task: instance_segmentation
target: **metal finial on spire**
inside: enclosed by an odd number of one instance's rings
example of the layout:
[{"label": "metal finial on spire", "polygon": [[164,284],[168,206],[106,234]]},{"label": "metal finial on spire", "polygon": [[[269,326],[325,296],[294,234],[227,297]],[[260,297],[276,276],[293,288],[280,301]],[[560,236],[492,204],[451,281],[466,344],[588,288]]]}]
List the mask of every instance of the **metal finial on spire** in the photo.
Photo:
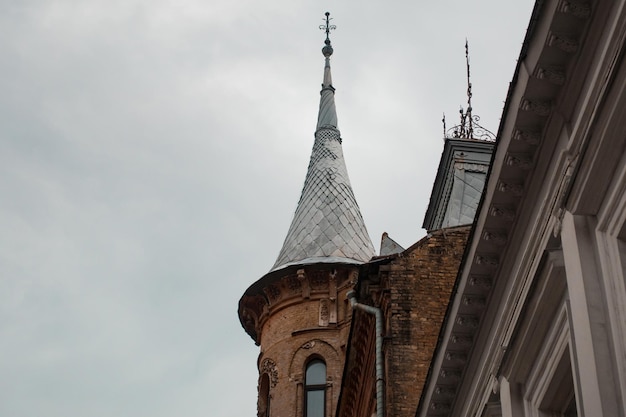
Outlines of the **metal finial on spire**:
[{"label": "metal finial on spire", "polygon": [[325,24],[319,26],[319,30],[324,30],[326,34],[326,40],[324,41],[325,45],[322,49],[323,55],[327,58],[331,56],[333,52],[333,50],[329,36],[331,30],[335,30],[336,26],[329,23],[333,19],[329,17],[330,13],[326,11],[325,16]]},{"label": "metal finial on spire", "polygon": [[465,50],[466,56],[467,78],[467,88],[468,106],[467,110],[468,130],[468,137],[473,138],[473,129],[472,122],[473,124],[472,113],[472,107],[471,103],[472,93],[472,86],[470,78],[470,71],[469,52],[468,41],[466,37]]},{"label": "metal finial on spire", "polygon": [[[472,97],[472,86],[470,76],[471,75],[470,70],[469,51],[468,40],[466,39],[465,47],[466,63],[467,87],[467,108],[465,111],[462,106],[459,111],[460,117],[460,123],[446,130],[445,134],[445,138],[474,139],[489,141],[495,141],[496,137],[493,133],[479,124],[480,117],[477,115],[473,115],[473,110],[471,101]],[[444,123],[444,130],[445,128],[445,121]]]}]

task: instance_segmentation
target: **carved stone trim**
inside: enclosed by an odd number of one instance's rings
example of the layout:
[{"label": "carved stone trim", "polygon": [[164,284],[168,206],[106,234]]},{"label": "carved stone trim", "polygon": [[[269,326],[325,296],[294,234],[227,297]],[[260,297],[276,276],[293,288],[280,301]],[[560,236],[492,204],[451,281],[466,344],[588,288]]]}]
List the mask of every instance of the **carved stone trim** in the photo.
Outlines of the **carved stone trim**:
[{"label": "carved stone trim", "polygon": [[310,298],[310,286],[304,269],[301,269],[297,270],[297,278],[301,285],[302,289],[302,294],[303,298]]},{"label": "carved stone trim", "polygon": [[567,53],[574,54],[577,50],[579,45],[578,40],[573,37],[569,35],[557,33],[552,32],[548,37],[548,46],[552,46],[557,48]]},{"label": "carved stone trim", "polygon": [[489,211],[489,214],[494,217],[498,217],[508,221],[514,221],[516,213],[514,209],[509,207],[497,205],[492,205]]},{"label": "carved stone trim", "polygon": [[512,154],[510,153],[506,155],[505,161],[508,166],[519,168],[523,170],[530,170],[533,165],[533,161],[531,156],[527,154]]},{"label": "carved stone trim", "polygon": [[471,286],[484,288],[485,289],[490,289],[492,285],[492,280],[490,276],[486,275],[473,275],[469,277],[469,282]]},{"label": "carved stone trim", "polygon": [[470,345],[474,342],[472,336],[466,335],[452,335],[451,338],[452,343],[460,345]]},{"label": "carved stone trim", "polygon": [[451,409],[451,404],[447,402],[431,402],[430,407],[433,411],[440,412],[449,412]]},{"label": "carved stone trim", "polygon": [[561,68],[545,68],[539,67],[536,72],[536,77],[543,80],[547,81],[555,85],[564,85],[566,78],[565,71]]},{"label": "carved stone trim", "polygon": [[499,232],[490,230],[486,230],[483,234],[483,239],[486,241],[491,242],[499,246],[502,246],[506,244],[508,239],[506,234],[502,232]]},{"label": "carved stone trim", "polygon": [[486,265],[488,266],[497,267],[499,263],[499,258],[495,255],[484,254],[480,254],[476,256],[476,264],[481,265]]},{"label": "carved stone trim", "polygon": [[457,369],[446,368],[442,368],[440,371],[440,376],[443,378],[449,379],[460,380],[462,374],[461,370]]},{"label": "carved stone trim", "polygon": [[446,386],[438,385],[435,388],[435,394],[440,395],[446,397],[452,397],[456,394],[456,390],[455,387],[450,386]]},{"label": "carved stone trim", "polygon": [[463,296],[463,304],[468,306],[483,307],[486,305],[486,300],[484,297],[471,295],[465,295],[467,296]]},{"label": "carved stone trim", "polygon": [[535,145],[539,144],[541,137],[541,132],[537,131],[530,131],[526,130],[516,129],[513,134],[513,139],[524,142],[529,145]]},{"label": "carved stone trim", "polygon": [[271,359],[265,358],[262,363],[259,370],[261,375],[267,373],[269,377],[270,381],[270,385],[272,388],[275,387],[278,381],[278,371],[276,363]]},{"label": "carved stone trim", "polygon": [[468,315],[459,315],[455,320],[457,324],[463,327],[475,329],[477,328],[479,324],[479,320],[476,316]]},{"label": "carved stone trim", "polygon": [[327,299],[322,299],[320,300],[319,309],[319,325],[323,327],[327,327],[329,324],[329,320],[330,316],[329,311],[329,300]]},{"label": "carved stone trim", "polygon": [[315,341],[309,341],[305,343],[300,347],[303,349],[312,349],[315,345]]},{"label": "carved stone trim", "polygon": [[589,3],[585,1],[577,1],[565,0],[561,2],[558,8],[558,12],[569,14],[574,16],[578,18],[585,19],[589,18],[591,14],[591,7]]},{"label": "carved stone trim", "polygon": [[497,185],[497,187],[498,191],[506,193],[511,193],[516,196],[520,197],[523,193],[523,185],[518,183],[513,183],[500,180]]},{"label": "carved stone trim", "polygon": [[548,100],[532,99],[524,98],[521,103],[520,108],[525,111],[529,111],[544,117],[549,116],[552,109],[552,103]]},{"label": "carved stone trim", "polygon": [[447,351],[445,355],[446,359],[449,361],[460,361],[465,362],[467,359],[467,354],[463,352]]}]

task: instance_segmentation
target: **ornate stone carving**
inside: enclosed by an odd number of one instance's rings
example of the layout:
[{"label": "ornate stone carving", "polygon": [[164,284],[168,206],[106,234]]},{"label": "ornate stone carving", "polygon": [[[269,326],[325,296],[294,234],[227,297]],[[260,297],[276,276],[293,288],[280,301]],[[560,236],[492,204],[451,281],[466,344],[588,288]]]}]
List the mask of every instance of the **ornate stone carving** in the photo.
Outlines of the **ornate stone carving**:
[{"label": "ornate stone carving", "polygon": [[322,299],[321,301],[320,299],[319,314],[319,325],[325,327],[329,325],[329,300],[327,299]]},{"label": "ornate stone carving", "polygon": [[493,231],[491,230],[486,230],[483,234],[483,240],[494,243],[495,244],[499,246],[504,246],[507,242],[507,236],[505,233]]},{"label": "ornate stone carving", "polygon": [[440,372],[440,376],[443,378],[458,380],[461,378],[461,374],[462,374],[461,370],[457,369],[446,368],[442,368]]},{"label": "ornate stone carving", "polygon": [[463,327],[470,328],[474,329],[478,327],[479,323],[479,319],[475,316],[463,315],[465,316],[457,316],[456,321],[457,324]]},{"label": "ornate stone carving", "polygon": [[302,297],[305,298],[309,298],[310,296],[310,286],[304,269],[299,269],[297,272],[297,278],[300,283],[302,290]]},{"label": "ornate stone carving", "polygon": [[484,307],[486,304],[486,300],[484,297],[471,295],[467,295],[463,297],[463,304],[469,306]]},{"label": "ornate stone carving", "polygon": [[553,46],[567,53],[575,53],[577,50],[579,45],[578,40],[571,36],[565,34],[555,33],[551,33],[548,37],[548,46]]},{"label": "ornate stone carving", "polygon": [[467,354],[463,352],[447,351],[445,355],[445,356],[448,361],[461,361],[465,362],[467,359]]},{"label": "ornate stone carving", "polygon": [[552,108],[552,103],[546,100],[530,99],[524,98],[521,103],[520,107],[522,110],[532,112],[540,116],[549,116]]},{"label": "ornate stone carving", "polygon": [[499,260],[497,256],[493,255],[484,254],[480,254],[476,256],[476,264],[480,265],[484,265],[488,266],[497,267],[499,263]]},{"label": "ornate stone carving", "polygon": [[496,205],[492,205],[489,211],[489,214],[494,217],[499,217],[504,219],[508,221],[513,221],[515,218],[515,211],[513,208],[502,206]]},{"label": "ornate stone carving", "polygon": [[490,276],[486,275],[473,275],[469,277],[469,282],[471,286],[484,288],[485,289],[490,289],[492,284],[492,280]]},{"label": "ornate stone carving", "polygon": [[455,395],[456,391],[455,387],[450,386],[446,386],[438,385],[435,388],[435,394],[447,397],[452,397]]},{"label": "ornate stone carving", "polygon": [[591,14],[591,7],[589,3],[585,1],[579,1],[563,0],[559,6],[558,11],[563,13],[570,14],[578,18],[585,19],[589,18]]},{"label": "ornate stone carving", "polygon": [[315,345],[315,341],[309,341],[305,343],[301,346],[301,348],[306,349],[312,349]]},{"label": "ornate stone carving", "polygon": [[526,154],[512,154],[510,153],[506,155],[505,161],[508,166],[519,168],[523,170],[530,170],[533,165],[533,161],[531,156]]},{"label": "ornate stone carving", "polygon": [[498,191],[506,193],[510,193],[516,196],[521,196],[523,193],[523,184],[508,182],[500,180],[497,185],[497,187]]},{"label": "ornate stone carving", "polygon": [[545,80],[553,84],[558,85],[564,85],[566,78],[564,69],[558,68],[545,68],[539,67],[536,72],[536,77],[539,79]]},{"label": "ornate stone carving", "polygon": [[430,407],[433,411],[440,412],[449,412],[451,409],[451,404],[447,402],[431,402]]},{"label": "ornate stone carving", "polygon": [[541,136],[541,131],[530,131],[526,130],[516,129],[513,134],[513,139],[527,143],[529,145],[535,146],[540,142]]},{"label": "ornate stone carving", "polygon": [[263,361],[259,370],[261,375],[267,373],[269,377],[270,381],[270,385],[272,388],[275,387],[278,381],[278,372],[276,363],[271,359],[267,358],[263,360]]},{"label": "ornate stone carving", "polygon": [[452,343],[465,346],[470,345],[474,342],[472,336],[466,335],[460,335],[456,334],[451,336],[451,339]]}]

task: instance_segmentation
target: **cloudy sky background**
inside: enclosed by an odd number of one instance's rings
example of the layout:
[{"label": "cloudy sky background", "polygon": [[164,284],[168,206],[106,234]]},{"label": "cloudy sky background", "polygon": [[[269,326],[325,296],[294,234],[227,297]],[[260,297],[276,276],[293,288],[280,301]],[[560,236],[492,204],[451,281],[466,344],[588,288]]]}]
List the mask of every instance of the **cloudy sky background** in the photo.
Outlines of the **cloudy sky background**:
[{"label": "cloudy sky background", "polygon": [[425,235],[421,227],[442,147],[442,111],[447,113],[449,127],[457,122],[459,105],[465,105],[465,37],[470,41],[474,110],[484,126],[495,132],[533,5],[531,0],[356,1],[152,0],[0,0],[0,415],[9,417],[190,416],[244,417],[256,415],[257,348],[239,325],[236,304],[246,288],[270,269],[282,245],[302,187],[313,141],[323,64],[323,34],[318,28],[327,9],[334,19],[332,70],[345,157],[356,196],[376,249],[385,230],[405,248]]}]

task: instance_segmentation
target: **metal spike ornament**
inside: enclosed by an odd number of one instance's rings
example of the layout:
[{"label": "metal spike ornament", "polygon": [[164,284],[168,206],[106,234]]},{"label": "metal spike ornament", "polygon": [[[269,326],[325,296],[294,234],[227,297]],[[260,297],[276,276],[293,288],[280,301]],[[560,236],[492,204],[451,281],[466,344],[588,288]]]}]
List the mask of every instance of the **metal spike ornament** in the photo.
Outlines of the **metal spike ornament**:
[{"label": "metal spike ornament", "polygon": [[467,131],[466,133],[468,138],[473,138],[473,125],[471,100],[472,96],[472,86],[470,78],[470,70],[469,55],[468,42],[466,38],[465,49],[466,58],[467,78],[467,87],[468,107],[466,113],[465,118],[467,122]]},{"label": "metal spike ornament", "polygon": [[322,48],[322,52],[325,57],[328,58],[332,55],[333,51],[329,37],[330,31],[336,29],[336,26],[329,23],[333,19],[329,17],[330,13],[326,11],[325,16],[325,24],[319,26],[319,30],[324,30],[326,34],[325,46]]},{"label": "metal spike ornament", "polygon": [[472,87],[470,75],[469,48],[467,38],[466,40],[465,47],[467,82],[467,108],[465,111],[461,105],[459,112],[460,116],[460,121],[459,125],[454,126],[445,132],[445,137],[449,138],[466,139],[474,139],[494,142],[496,140],[496,136],[490,131],[479,124],[480,116],[472,114],[473,110],[471,102],[472,96]]}]

